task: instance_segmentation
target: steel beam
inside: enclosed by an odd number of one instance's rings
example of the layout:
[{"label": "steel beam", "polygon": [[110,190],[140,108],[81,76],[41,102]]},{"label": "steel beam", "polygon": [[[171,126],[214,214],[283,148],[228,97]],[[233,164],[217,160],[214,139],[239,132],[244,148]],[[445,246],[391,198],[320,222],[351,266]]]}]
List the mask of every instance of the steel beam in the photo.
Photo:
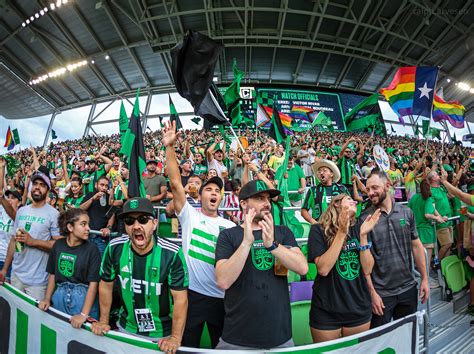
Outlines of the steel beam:
[{"label": "steel beam", "polygon": [[96,108],[96,104],[94,101],[91,106],[90,110],[86,124],[86,126],[84,131],[83,138],[89,135],[90,128],[92,124],[92,120],[94,116],[94,113]]},{"label": "steel beam", "polygon": [[150,109],[151,104],[153,95],[151,92],[149,92],[146,103],[145,110],[142,116],[142,131],[146,131],[148,116]]},{"label": "steel beam", "polygon": [[48,141],[52,128],[55,118],[58,113],[60,114],[60,112],[56,111],[51,115],[51,116],[50,120],[44,140],[43,144],[43,148],[45,148],[48,142]]}]

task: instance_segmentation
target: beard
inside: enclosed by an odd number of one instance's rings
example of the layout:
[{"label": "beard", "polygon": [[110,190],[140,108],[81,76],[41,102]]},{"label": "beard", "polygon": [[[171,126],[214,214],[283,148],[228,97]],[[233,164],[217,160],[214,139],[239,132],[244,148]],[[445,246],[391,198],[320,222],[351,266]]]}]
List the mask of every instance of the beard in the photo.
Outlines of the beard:
[{"label": "beard", "polygon": [[387,191],[383,191],[378,197],[375,198],[378,200],[374,201],[372,198],[370,199],[372,203],[375,207],[379,207],[383,202],[386,199],[387,195]]},{"label": "beard", "polygon": [[44,201],[46,198],[46,194],[31,194],[31,196],[33,200],[33,201],[38,202]]}]

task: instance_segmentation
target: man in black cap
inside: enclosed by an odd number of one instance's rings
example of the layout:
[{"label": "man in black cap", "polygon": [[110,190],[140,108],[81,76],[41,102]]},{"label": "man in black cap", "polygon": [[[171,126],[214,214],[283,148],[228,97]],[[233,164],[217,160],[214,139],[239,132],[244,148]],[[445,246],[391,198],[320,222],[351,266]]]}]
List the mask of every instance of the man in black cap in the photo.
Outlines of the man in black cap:
[{"label": "man in black cap", "polygon": [[[109,319],[114,283],[117,275],[120,282],[121,298],[122,305],[118,325],[120,331],[151,339],[159,339],[158,344],[161,351],[174,353],[181,344],[182,335],[186,319],[188,278],[186,265],[182,251],[180,247],[164,239],[159,238],[155,241],[153,234],[157,226],[157,220],[154,216],[153,206],[149,200],[144,198],[133,198],[126,202],[119,217],[124,221],[127,235],[112,240],[105,251],[100,271],[99,295],[100,313],[100,321],[92,324],[92,332],[100,336],[110,330]],[[173,300],[173,306],[170,300],[170,294]]]},{"label": "man in black cap", "polygon": [[285,226],[275,226],[271,213],[271,199],[279,195],[280,191],[268,188],[263,181],[255,180],[243,185],[239,195],[241,208],[245,215],[243,224],[222,231],[217,239],[216,254],[216,277],[218,286],[225,290],[225,310],[224,331],[216,349],[266,349],[293,346],[291,324],[291,315],[287,276],[287,268],[301,275],[305,275],[309,268],[304,256],[299,248],[292,232]]},{"label": "man in black cap", "polygon": [[166,146],[167,169],[173,196],[174,209],[182,228],[182,244],[189,272],[189,289],[188,293],[189,303],[187,321],[183,338],[183,345],[191,347],[199,347],[200,340],[204,325],[207,324],[211,339],[212,348],[216,346],[222,332],[224,317],[224,305],[223,301],[224,291],[217,286],[215,278],[215,246],[220,230],[236,225],[230,221],[218,216],[218,208],[222,199],[223,181],[218,177],[212,177],[201,185],[199,192],[199,196],[201,203],[201,211],[196,209],[187,201],[178,166],[174,148],[177,137],[175,126],[175,122],[165,124],[162,143]]}]

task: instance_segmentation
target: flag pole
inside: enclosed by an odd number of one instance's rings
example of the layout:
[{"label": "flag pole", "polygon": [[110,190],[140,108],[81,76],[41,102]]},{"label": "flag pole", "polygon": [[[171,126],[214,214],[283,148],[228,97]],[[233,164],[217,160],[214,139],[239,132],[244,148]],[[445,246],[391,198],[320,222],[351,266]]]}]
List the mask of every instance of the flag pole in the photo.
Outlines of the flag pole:
[{"label": "flag pole", "polygon": [[[229,122],[230,129],[235,138],[236,138],[237,142],[243,153],[245,153],[245,150],[242,145],[232,126],[232,123],[227,119],[228,124]],[[222,115],[227,118],[225,114],[216,100],[212,93],[210,89],[209,88],[209,92],[210,96],[214,103],[217,108]]]}]

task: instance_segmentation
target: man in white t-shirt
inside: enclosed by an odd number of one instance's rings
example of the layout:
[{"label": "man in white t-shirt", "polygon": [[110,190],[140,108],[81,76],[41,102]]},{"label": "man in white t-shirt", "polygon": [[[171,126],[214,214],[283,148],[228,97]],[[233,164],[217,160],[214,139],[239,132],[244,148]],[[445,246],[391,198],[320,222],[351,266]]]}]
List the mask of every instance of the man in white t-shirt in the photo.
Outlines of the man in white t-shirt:
[{"label": "man in white t-shirt", "polygon": [[[51,187],[51,183],[49,177],[40,172],[36,172],[31,179],[32,184],[31,191],[32,204],[21,208],[17,211],[14,224],[15,236],[11,238],[4,266],[7,270],[13,257],[12,269],[11,284],[18,289],[23,292],[38,300],[43,299],[46,291],[48,275],[46,271],[46,267],[50,251],[56,239],[61,237],[59,235],[58,220],[59,212],[46,202],[46,198]],[[19,242],[22,246],[20,252],[15,252],[15,242]]]},{"label": "man in white t-shirt", "polygon": [[205,322],[210,333],[212,348],[216,346],[222,333],[224,317],[224,291],[217,287],[215,276],[215,248],[218,236],[221,230],[235,226],[235,224],[230,221],[218,216],[218,208],[222,198],[223,180],[218,177],[211,178],[202,184],[199,193],[201,204],[201,210],[199,211],[192,207],[186,199],[185,191],[181,183],[181,178],[175,155],[176,131],[175,122],[168,122],[163,129],[163,143],[166,147],[167,169],[173,196],[174,207],[182,228],[182,247],[184,252],[189,273],[188,304],[187,320],[182,342],[182,345],[190,347],[199,347],[200,340]]},{"label": "man in white t-shirt", "polygon": [[[215,169],[219,177],[224,181],[224,179],[228,174],[228,170],[223,161],[225,158],[225,154],[224,150],[220,147],[220,137],[217,137],[215,142],[208,148],[207,152],[208,166],[208,170]],[[225,150],[225,141],[224,144],[224,148]]]}]

